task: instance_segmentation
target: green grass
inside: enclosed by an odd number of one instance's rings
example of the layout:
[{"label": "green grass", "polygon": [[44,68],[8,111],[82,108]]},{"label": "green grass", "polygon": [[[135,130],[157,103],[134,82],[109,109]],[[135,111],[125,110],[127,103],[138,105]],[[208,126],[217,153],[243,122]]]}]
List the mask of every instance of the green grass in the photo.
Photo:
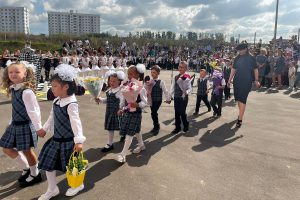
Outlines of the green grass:
[{"label": "green grass", "polygon": [[[18,41],[14,40],[10,41],[1,41],[0,39],[0,50],[1,54],[5,49],[8,49],[12,54],[17,49],[23,49],[25,45],[25,41]],[[53,51],[61,49],[62,45],[60,44],[55,44],[51,42],[32,42],[31,45],[31,47],[37,50],[42,50],[42,52],[50,50]]]}]

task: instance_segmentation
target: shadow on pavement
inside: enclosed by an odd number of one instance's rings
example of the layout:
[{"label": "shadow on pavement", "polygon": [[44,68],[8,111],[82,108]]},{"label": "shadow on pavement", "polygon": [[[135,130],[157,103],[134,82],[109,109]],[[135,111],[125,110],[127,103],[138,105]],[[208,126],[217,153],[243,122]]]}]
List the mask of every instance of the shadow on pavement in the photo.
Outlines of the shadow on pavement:
[{"label": "shadow on pavement", "polygon": [[276,89],[274,88],[270,88],[264,93],[267,94],[271,94],[278,93],[280,92]]},{"label": "shadow on pavement", "polygon": [[287,90],[282,93],[286,95],[287,95],[291,94],[293,90]]},{"label": "shadow on pavement", "polygon": [[0,199],[4,199],[23,189],[24,188],[20,188],[19,185],[18,181],[15,179],[12,181],[17,181],[14,184],[7,188],[3,189],[0,190]]},{"label": "shadow on pavement", "polygon": [[170,125],[175,119],[176,118],[171,118],[173,119],[166,120],[162,122],[162,123],[166,125]]},{"label": "shadow on pavement", "polygon": [[236,105],[236,103],[233,97],[230,101],[227,101],[223,102],[223,107],[227,106],[230,107],[235,107]]},{"label": "shadow on pavement", "polygon": [[4,101],[0,102],[0,105],[11,104],[11,100],[7,100],[9,101]]},{"label": "shadow on pavement", "polygon": [[146,150],[141,152],[140,154],[132,154],[127,156],[126,159],[129,166],[136,167],[140,167],[144,165],[147,165],[152,156],[158,152],[164,147],[172,143],[178,139],[180,136],[181,138],[181,133],[175,135],[169,134],[165,135],[157,139],[150,142],[146,143]]},{"label": "shadow on pavement", "polygon": [[195,119],[200,116],[206,113],[202,113],[202,114],[195,116],[194,115],[189,117],[189,131],[186,133],[182,135],[185,137],[193,137],[197,135],[198,135],[199,128],[200,129],[209,127],[208,126],[208,125],[217,119],[219,118],[217,118],[212,116],[204,119],[200,121],[196,121]]},{"label": "shadow on pavement", "polygon": [[235,134],[238,129],[237,127],[232,128],[233,126],[236,122],[236,120],[232,121],[233,122],[223,124],[223,125],[213,130],[208,130],[200,139],[200,144],[192,147],[193,151],[199,152],[204,151],[212,147],[222,147],[231,143],[238,139],[243,137],[243,135],[235,136]]},{"label": "shadow on pavement", "polygon": [[298,99],[299,97],[300,99],[300,92],[293,94],[290,95],[290,97]]}]

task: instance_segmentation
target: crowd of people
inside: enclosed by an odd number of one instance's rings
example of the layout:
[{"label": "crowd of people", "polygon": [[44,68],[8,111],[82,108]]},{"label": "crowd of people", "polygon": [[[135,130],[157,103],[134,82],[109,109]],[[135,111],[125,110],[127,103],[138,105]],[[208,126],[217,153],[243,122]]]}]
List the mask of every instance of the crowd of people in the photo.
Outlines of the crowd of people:
[{"label": "crowd of people", "polygon": [[[298,46],[294,44],[272,51],[266,48],[253,49],[245,41],[235,47],[228,46],[214,49],[210,47],[184,47],[172,48],[156,45],[146,45],[140,48],[134,44],[130,48],[124,42],[119,48],[112,48],[108,43],[105,47],[93,50],[89,42],[64,44],[61,54],[49,51],[39,55],[43,58],[42,66],[45,70],[45,80],[51,82],[53,93],[55,97],[48,120],[42,126],[40,109],[35,94],[35,75],[29,63],[9,60],[14,60],[6,49],[2,57],[3,75],[1,85],[12,98],[12,120],[0,140],[0,145],[3,149],[4,153],[17,162],[23,171],[18,181],[21,187],[27,187],[38,183],[42,181],[40,170],[46,171],[48,187],[45,193],[40,196],[39,200],[47,200],[59,194],[59,189],[56,183],[56,171],[66,171],[67,162],[73,151],[80,152],[86,139],[83,133],[78,107],[78,102],[75,96],[77,86],[75,81],[78,73],[84,76],[105,69],[112,73],[98,74],[107,78],[106,98],[96,97],[95,100],[98,104],[102,103],[106,104],[104,127],[108,132],[108,140],[106,145],[102,148],[102,152],[108,152],[114,149],[113,140],[115,130],[121,134],[120,141],[124,143],[122,151],[115,157],[118,162],[124,163],[135,135],[138,143],[133,153],[139,154],[146,149],[141,132],[143,108],[150,105],[153,128],[150,132],[154,135],[159,135],[160,129],[158,111],[163,101],[167,103],[174,102],[175,127],[171,134],[185,133],[189,131],[189,123],[186,111],[194,80],[196,80],[197,88],[197,97],[194,115],[198,115],[201,101],[205,103],[208,112],[213,111],[212,115],[217,118],[222,116],[223,96],[226,100],[231,98],[230,88],[233,83],[234,98],[238,105],[239,111],[236,123],[237,128],[241,128],[248,96],[254,81],[257,88],[262,87],[276,87],[280,89],[285,85],[290,85],[289,89],[295,89],[300,79],[300,56],[298,59]],[[132,102],[128,102],[121,89],[127,86],[140,86],[136,100]],[[160,79],[159,75],[162,69],[174,69],[176,74],[172,79],[171,89],[167,89],[164,80]],[[37,158],[33,150],[37,145],[37,137],[44,137],[49,130],[53,133],[52,137],[46,142]],[[85,188],[83,184],[78,187],[68,189],[65,196],[73,196]],[[143,77],[147,67],[151,70],[151,77]],[[192,77],[188,74],[189,70],[199,73],[199,77]],[[52,66],[55,70],[50,73]]]}]

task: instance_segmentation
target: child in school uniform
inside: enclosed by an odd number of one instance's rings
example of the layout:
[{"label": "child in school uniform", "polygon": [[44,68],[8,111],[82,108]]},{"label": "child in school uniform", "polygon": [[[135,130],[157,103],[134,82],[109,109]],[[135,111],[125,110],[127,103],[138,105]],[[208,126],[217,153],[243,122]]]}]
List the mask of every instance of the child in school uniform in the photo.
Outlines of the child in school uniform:
[{"label": "child in school uniform", "polygon": [[213,86],[209,89],[213,89],[212,90],[211,100],[210,103],[213,109],[213,116],[218,117],[220,117],[222,112],[222,105],[223,91],[225,87],[226,83],[224,78],[223,77],[222,71],[218,66],[214,71],[212,76]]},{"label": "child in school uniform", "polygon": [[[183,125],[183,132],[187,132],[189,128],[189,123],[187,120],[186,108],[188,103],[188,94],[190,94],[192,89],[190,80],[191,80],[190,76],[185,72],[188,70],[188,63],[184,61],[181,61],[178,67],[179,74],[178,74],[172,82],[170,93],[172,97],[174,94],[174,99],[175,119],[175,129],[170,133],[172,134],[176,134],[180,132],[181,130],[181,122]],[[169,103],[171,102],[166,102]]]},{"label": "child in school uniform", "polygon": [[197,96],[195,112],[194,111],[193,115],[198,115],[201,101],[203,101],[207,107],[209,112],[211,111],[211,107],[209,102],[208,100],[209,86],[209,82],[207,76],[206,70],[205,69],[201,69],[200,72],[200,77],[197,81],[197,85],[198,87],[197,92]]},{"label": "child in school uniform", "polygon": [[153,128],[150,132],[154,135],[158,135],[160,128],[160,126],[158,118],[158,111],[162,103],[163,95],[164,94],[166,101],[170,101],[171,100],[164,81],[159,78],[160,71],[160,67],[158,65],[154,65],[151,69],[151,74],[152,78],[153,79],[148,82],[149,92],[148,97],[148,101],[150,105],[151,111],[151,115],[153,122]]},{"label": "child in school uniform", "polygon": [[[117,156],[117,161],[122,163],[126,162],[126,157],[134,136],[136,136],[138,142],[138,146],[133,151],[133,153],[139,153],[146,149],[142,138],[142,134],[140,133],[141,129],[142,113],[142,109],[147,106],[147,93],[145,88],[143,87],[140,91],[135,103],[131,103],[131,107],[136,108],[136,111],[132,111],[123,109],[119,109],[118,113],[121,117],[120,124],[120,135],[126,135],[125,141],[122,152]],[[141,64],[137,64],[136,66],[132,65],[128,68],[128,81],[124,84],[129,84],[135,81],[142,81],[143,79],[145,69],[145,65]],[[127,103],[124,97],[123,100],[122,105],[127,106],[128,102]]]},{"label": "child in school uniform", "polygon": [[37,133],[42,132],[41,115],[39,106],[35,94],[35,76],[32,68],[33,66],[26,62],[22,61],[13,63],[9,60],[3,74],[1,86],[5,89],[8,95],[11,95],[12,103],[12,116],[11,121],[0,140],[0,145],[3,149],[4,153],[16,161],[22,170],[22,174],[18,179],[20,186],[25,187],[33,185],[42,181],[42,178],[37,167],[37,159],[33,150],[37,145]]},{"label": "child in school uniform", "polygon": [[[43,127],[43,132],[38,136],[44,137],[47,131],[51,131],[53,135],[44,145],[39,156],[39,168],[46,171],[48,186],[47,191],[39,197],[39,200],[47,200],[59,194],[59,189],[56,182],[56,170],[66,172],[66,168],[69,159],[73,151],[79,152],[82,151],[82,144],[86,139],[83,134],[81,121],[79,115],[78,103],[75,96],[76,88],[76,84],[74,80],[77,74],[76,69],[69,65],[62,64],[57,67],[51,79],[52,88],[53,94],[57,97],[53,102],[53,107],[50,113],[50,115]],[[69,188],[65,195],[68,196],[73,196],[85,188],[83,184],[76,188]]]},{"label": "child in school uniform", "polygon": [[125,78],[125,76],[124,72],[120,71],[113,73],[109,75],[108,80],[110,88],[106,93],[106,98],[97,97],[96,102],[99,103],[106,103],[106,107],[105,120],[104,124],[105,128],[108,132],[108,141],[106,145],[101,151],[104,152],[108,152],[114,149],[113,143],[114,131],[120,130],[120,122],[119,117],[117,113],[122,107],[121,102],[123,102],[123,98],[120,85]]}]

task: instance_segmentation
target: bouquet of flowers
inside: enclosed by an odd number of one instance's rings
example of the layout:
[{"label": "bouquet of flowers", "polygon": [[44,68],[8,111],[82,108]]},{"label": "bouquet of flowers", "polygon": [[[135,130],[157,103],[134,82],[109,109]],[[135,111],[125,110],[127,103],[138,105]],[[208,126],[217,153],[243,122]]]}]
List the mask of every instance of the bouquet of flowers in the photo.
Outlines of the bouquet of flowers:
[{"label": "bouquet of flowers", "polygon": [[215,70],[213,73],[212,78],[213,84],[215,87],[214,91],[213,89],[213,94],[218,95],[219,95],[219,90],[218,86],[220,86],[222,82],[223,76],[224,75],[220,72]]},{"label": "bouquet of flowers", "polygon": [[191,78],[188,74],[184,74],[184,75],[177,79],[179,80],[176,81],[178,85],[182,91],[183,92],[182,97],[183,98],[185,98],[185,94],[187,90],[191,88]]},{"label": "bouquet of flowers", "polygon": [[147,90],[148,103],[151,107],[152,104],[151,96],[152,90],[152,89],[156,83],[152,78],[151,80],[149,76],[146,76],[144,80],[145,82],[144,87],[145,85],[146,92]]},{"label": "bouquet of flowers", "polygon": [[84,159],[83,154],[82,152],[78,153],[78,156],[75,155],[75,152],[73,152],[70,157],[68,164],[68,166],[66,166],[67,170],[66,175],[68,183],[69,186],[73,188],[79,187],[82,183],[83,183],[86,171],[86,169],[88,165],[88,160]]},{"label": "bouquet of flowers", "polygon": [[103,78],[95,77],[87,77],[83,79],[83,84],[85,88],[86,89],[87,89],[94,98],[97,98],[100,94],[101,90],[102,92],[103,83],[104,85],[104,80]]},{"label": "bouquet of flowers", "polygon": [[124,109],[124,110],[128,110],[130,112],[135,112],[136,110],[137,109],[132,107],[132,106],[136,101],[139,93],[143,87],[142,83],[136,80],[133,81],[126,84],[122,87],[121,91],[124,97],[128,104]]}]

